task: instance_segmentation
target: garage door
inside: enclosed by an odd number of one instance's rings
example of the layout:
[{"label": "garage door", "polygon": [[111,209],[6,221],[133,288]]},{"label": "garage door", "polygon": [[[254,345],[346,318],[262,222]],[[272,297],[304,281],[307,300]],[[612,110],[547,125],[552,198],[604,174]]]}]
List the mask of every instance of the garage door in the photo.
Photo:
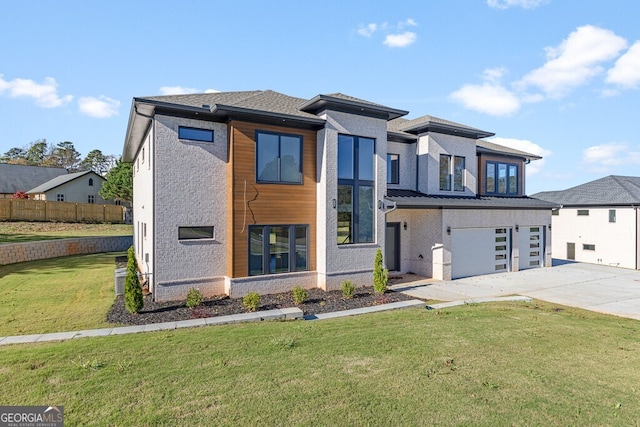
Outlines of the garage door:
[{"label": "garage door", "polygon": [[544,264],[543,260],[544,248],[544,226],[520,226],[518,236],[519,260],[519,270],[542,267]]},{"label": "garage door", "polygon": [[472,228],[468,229],[452,229],[452,244],[451,248],[452,260],[452,279],[458,278],[507,271],[509,270],[509,261],[510,237],[508,228]]}]

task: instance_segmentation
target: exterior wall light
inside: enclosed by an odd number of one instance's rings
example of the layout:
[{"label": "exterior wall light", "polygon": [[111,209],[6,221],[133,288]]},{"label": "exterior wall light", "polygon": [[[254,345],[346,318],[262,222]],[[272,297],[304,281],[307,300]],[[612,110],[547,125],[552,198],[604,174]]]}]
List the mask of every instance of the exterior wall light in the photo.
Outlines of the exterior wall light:
[{"label": "exterior wall light", "polygon": [[451,234],[451,227],[449,226],[448,225],[446,231],[448,236],[449,235]]},{"label": "exterior wall light", "polygon": [[405,230],[407,230],[408,226],[406,220],[403,224],[404,231]]},{"label": "exterior wall light", "polygon": [[519,226],[517,223],[515,226],[515,231],[518,232],[519,232]]}]

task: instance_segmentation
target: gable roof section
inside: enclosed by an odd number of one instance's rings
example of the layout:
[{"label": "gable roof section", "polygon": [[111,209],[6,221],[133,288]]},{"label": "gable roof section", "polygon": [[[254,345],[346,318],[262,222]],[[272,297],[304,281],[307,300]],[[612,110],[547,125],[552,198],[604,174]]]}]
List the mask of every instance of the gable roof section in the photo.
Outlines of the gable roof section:
[{"label": "gable roof section", "polygon": [[542,159],[542,157],[534,154],[529,153],[515,149],[497,144],[484,140],[477,140],[477,152],[480,153],[504,155],[523,158],[527,160],[537,160]]},{"label": "gable roof section", "polygon": [[640,177],[610,175],[606,177],[573,187],[565,190],[540,192],[533,195],[531,197],[552,202],[564,206],[604,206],[627,205],[640,205]]},{"label": "gable roof section", "polygon": [[392,189],[387,189],[387,198],[396,203],[397,208],[424,208],[439,209],[443,208],[454,209],[531,209],[550,210],[559,206],[554,203],[527,197],[520,197],[472,196],[459,196],[429,195],[412,190]]},{"label": "gable roof section", "polygon": [[92,174],[106,182],[106,179],[92,171],[85,171],[81,172],[73,173],[59,176],[48,181],[26,192],[30,194],[40,193],[44,193],[69,182],[88,174]]},{"label": "gable roof section", "polygon": [[0,193],[13,194],[18,191],[26,191],[31,188],[38,186],[60,175],[66,175],[68,171],[63,168],[59,168],[34,166],[7,164],[0,164]]},{"label": "gable roof section", "polygon": [[461,136],[474,139],[484,138],[493,136],[496,134],[447,120],[438,118],[433,116],[426,115],[413,119],[409,120],[402,118],[397,118],[389,122],[388,127],[390,131],[401,132],[412,134],[418,134],[431,131],[438,133]]}]

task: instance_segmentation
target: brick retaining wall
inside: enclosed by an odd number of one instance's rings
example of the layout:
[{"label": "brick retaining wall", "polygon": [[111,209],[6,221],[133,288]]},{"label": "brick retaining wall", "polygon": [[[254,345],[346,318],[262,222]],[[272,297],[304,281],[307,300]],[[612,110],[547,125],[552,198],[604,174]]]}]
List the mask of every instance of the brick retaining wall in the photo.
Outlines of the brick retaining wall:
[{"label": "brick retaining wall", "polygon": [[3,265],[36,260],[67,256],[108,252],[119,252],[126,251],[133,243],[133,236],[105,236],[103,237],[91,237],[50,240],[0,245],[0,265]]}]

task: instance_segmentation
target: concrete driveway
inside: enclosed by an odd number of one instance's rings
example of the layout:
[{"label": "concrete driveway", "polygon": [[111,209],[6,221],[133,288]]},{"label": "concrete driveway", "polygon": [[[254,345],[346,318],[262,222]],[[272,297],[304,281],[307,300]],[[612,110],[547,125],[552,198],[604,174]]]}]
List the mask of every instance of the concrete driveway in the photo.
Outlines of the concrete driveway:
[{"label": "concrete driveway", "polygon": [[554,266],[550,268],[540,268],[511,273],[501,273],[460,279],[449,281],[435,281],[429,280],[395,285],[391,288],[418,298],[451,301],[512,295],[521,295],[549,302],[640,320],[640,271],[606,266],[580,263],[570,263],[554,259]]}]

